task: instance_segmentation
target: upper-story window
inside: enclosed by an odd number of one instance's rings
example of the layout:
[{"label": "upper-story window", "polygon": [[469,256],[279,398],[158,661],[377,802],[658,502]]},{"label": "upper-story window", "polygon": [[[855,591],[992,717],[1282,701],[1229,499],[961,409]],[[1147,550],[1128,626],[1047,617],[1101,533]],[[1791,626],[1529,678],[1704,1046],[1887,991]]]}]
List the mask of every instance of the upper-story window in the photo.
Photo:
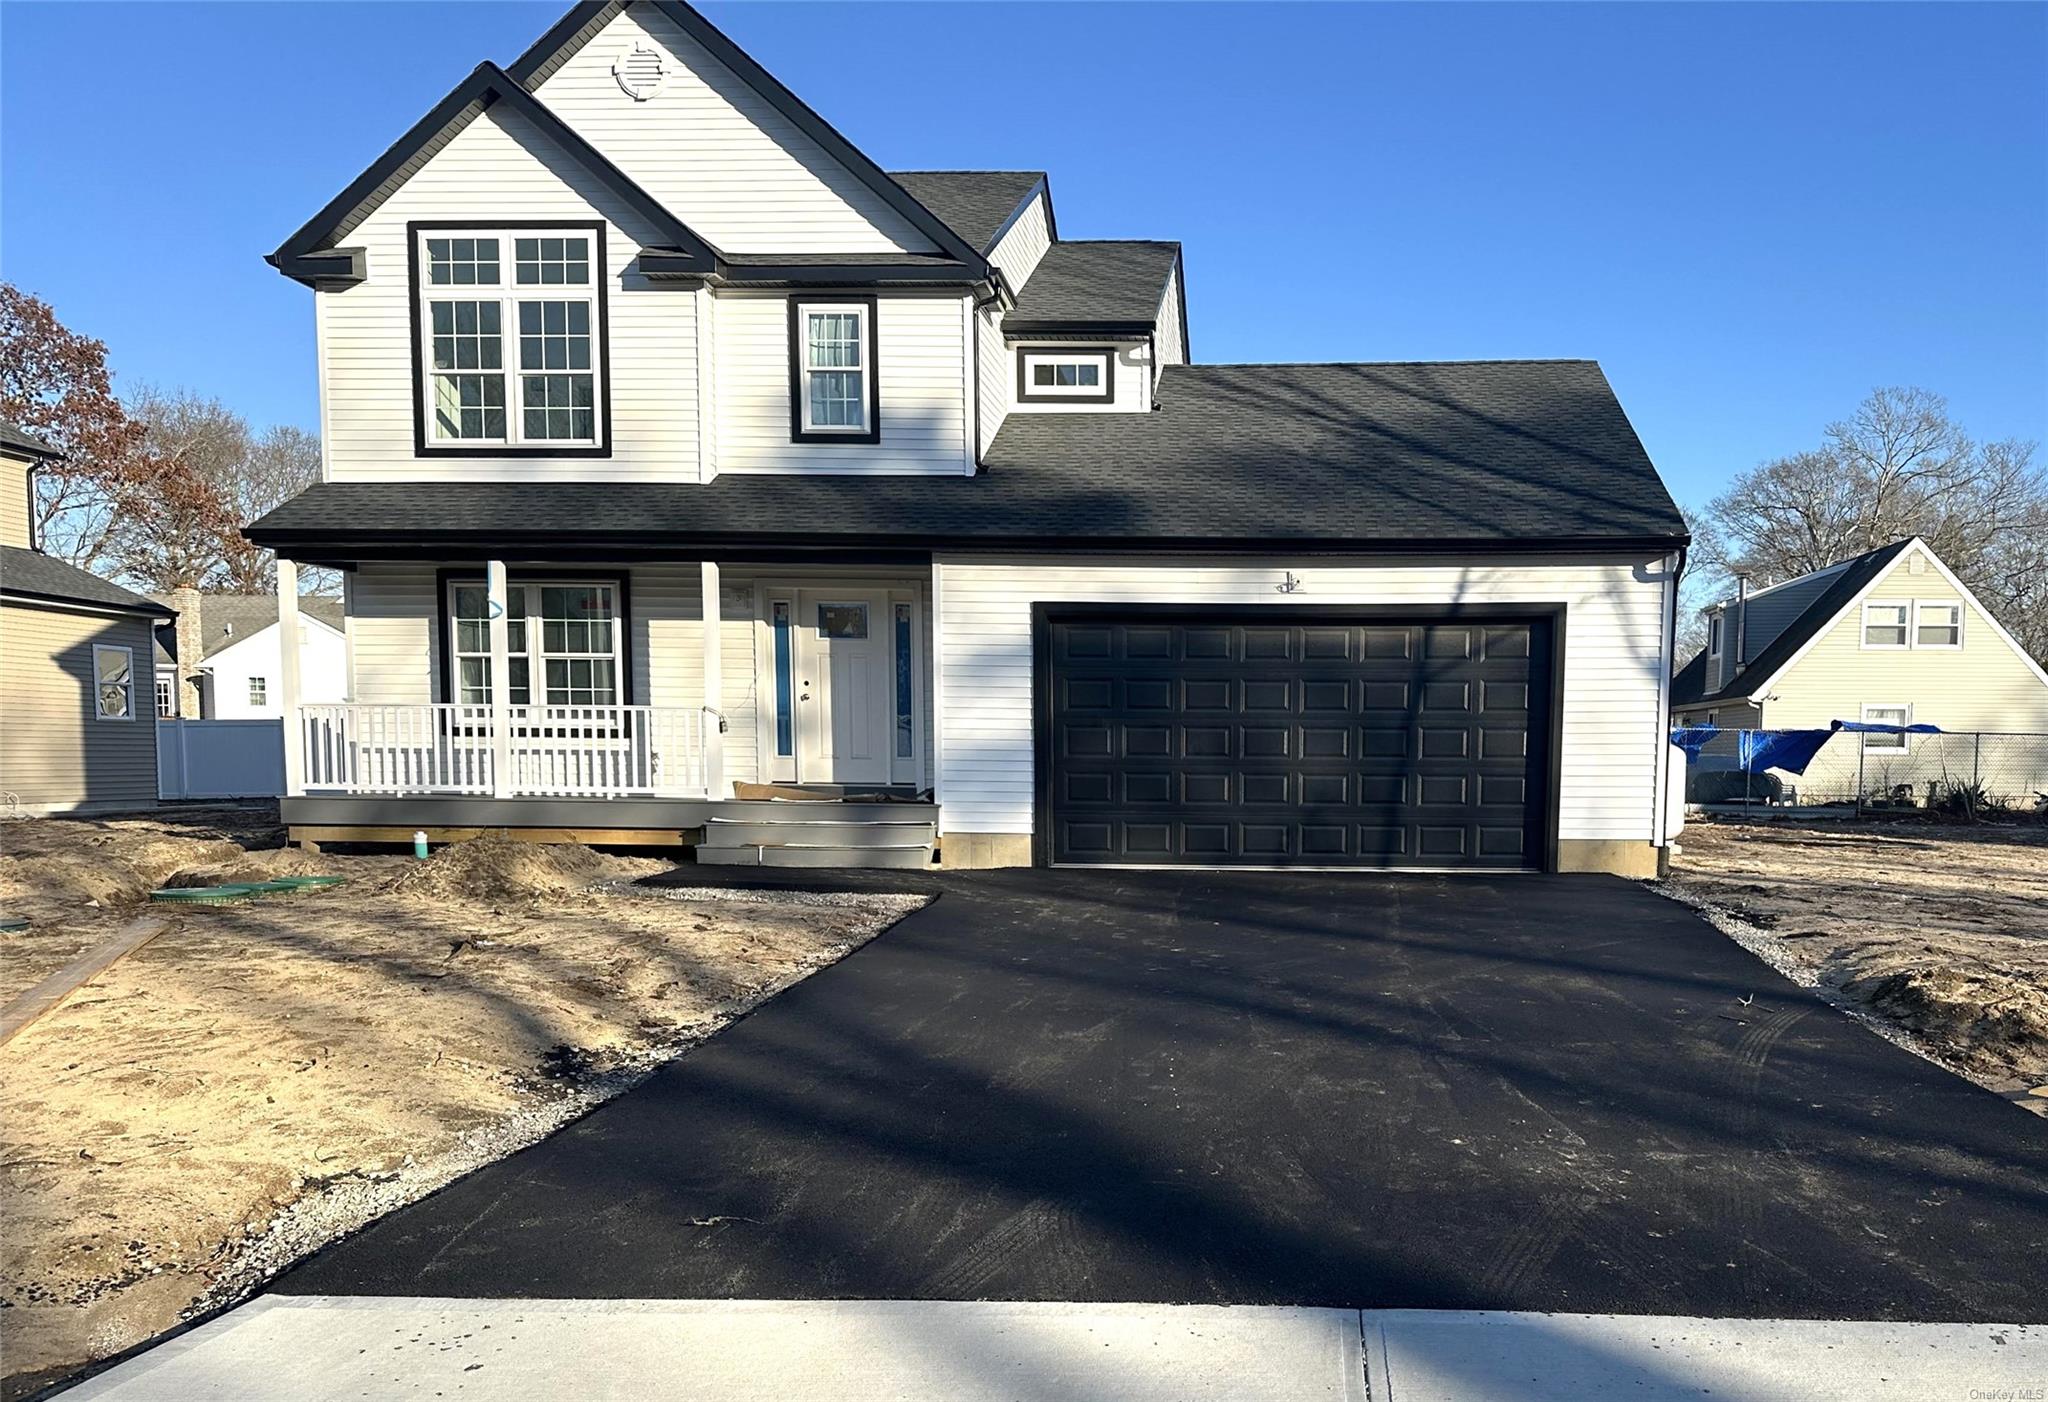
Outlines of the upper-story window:
[{"label": "upper-story window", "polygon": [[416,350],[419,366],[417,449],[427,456],[483,452],[495,454],[590,456],[609,452],[604,346],[606,316],[603,226],[549,224],[485,228],[414,225],[412,275],[418,298]]},{"label": "upper-story window", "polygon": [[870,299],[790,300],[792,441],[879,442],[879,410],[876,302]]},{"label": "upper-story window", "polygon": [[1909,610],[1905,603],[1869,602],[1864,605],[1862,620],[1862,646],[1866,649],[1903,649],[1909,646],[1908,624]]},{"label": "upper-story window", "polygon": [[1940,600],[1921,600],[1914,603],[1915,634],[1914,643],[1918,649],[1956,649],[1962,646],[1962,609],[1959,602]]},{"label": "upper-story window", "polygon": [[1019,350],[1018,401],[1077,401],[1112,402],[1114,390],[1114,352],[1105,348],[1048,347]]},{"label": "upper-story window", "polygon": [[1708,617],[1708,655],[1717,657],[1722,653],[1723,617],[1718,611]]}]

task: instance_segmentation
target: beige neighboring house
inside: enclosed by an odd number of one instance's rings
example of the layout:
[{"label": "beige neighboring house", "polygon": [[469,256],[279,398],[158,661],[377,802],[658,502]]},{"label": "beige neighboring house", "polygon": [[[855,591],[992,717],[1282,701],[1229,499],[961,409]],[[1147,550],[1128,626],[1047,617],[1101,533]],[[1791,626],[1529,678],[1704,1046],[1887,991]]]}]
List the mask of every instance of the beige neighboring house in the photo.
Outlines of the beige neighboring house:
[{"label": "beige neighboring house", "polygon": [[[1924,542],[1916,536],[1707,609],[1709,642],[1672,680],[1673,718],[1679,724],[1756,729],[1822,729],[1837,721],[1936,726],[1952,736],[1868,733],[1835,738],[1793,784],[1812,793],[1854,791],[1860,766],[1866,792],[1908,783],[1923,794],[1930,780],[1974,777],[2011,798],[2048,789],[2048,676]],[[1954,733],[2034,734],[2037,742],[1987,741],[1981,754]]]},{"label": "beige neighboring house", "polygon": [[7,813],[98,812],[152,807],[158,800],[156,735],[150,691],[153,627],[174,615],[171,609],[41,553],[34,536],[33,475],[38,466],[63,455],[14,425],[0,423],[0,805]]}]

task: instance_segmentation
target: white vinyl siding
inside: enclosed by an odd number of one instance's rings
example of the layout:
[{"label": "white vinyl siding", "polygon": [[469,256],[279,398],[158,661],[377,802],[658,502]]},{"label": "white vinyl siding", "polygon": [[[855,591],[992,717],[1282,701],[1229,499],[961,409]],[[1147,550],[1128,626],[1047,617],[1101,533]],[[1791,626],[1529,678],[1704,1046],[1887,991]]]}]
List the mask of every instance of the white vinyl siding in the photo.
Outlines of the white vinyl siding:
[{"label": "white vinyl siding", "polygon": [[[712,245],[729,252],[818,253],[932,251],[930,240],[656,9],[638,6],[623,12],[542,83],[534,95]],[[657,45],[673,58],[659,92],[639,102],[620,88],[611,66],[638,41]]]},{"label": "white vinyl siding", "polygon": [[345,576],[349,667],[348,695],[351,701],[393,704],[420,704],[436,701],[439,664],[435,656],[436,570],[432,564],[365,564]]},{"label": "white vinyl siding", "polygon": [[721,705],[729,725],[725,738],[726,777],[733,782],[757,782],[760,777],[757,750],[761,708],[757,688],[755,584],[752,574],[737,574],[728,569],[720,571],[720,642],[722,693]]},{"label": "white vinyl siding", "polygon": [[1179,286],[1179,271],[1177,267],[1169,276],[1156,319],[1156,337],[1157,359],[1159,367],[1187,363],[1187,348],[1182,336],[1181,290]]},{"label": "white vinyl siding", "polygon": [[990,262],[1002,272],[1013,292],[1021,291],[1051,243],[1046,199],[1042,191],[997,242],[988,254]]},{"label": "white vinyl siding", "polygon": [[880,443],[791,442],[790,316],[786,296],[731,294],[716,298],[719,472],[963,472],[967,453],[965,388],[967,377],[960,296],[880,296],[876,309]]},{"label": "white vinyl siding", "polygon": [[[348,597],[352,701],[413,705],[442,700],[441,679],[449,664],[446,644],[440,633],[436,564],[420,565],[367,564],[352,572]],[[610,583],[623,574],[627,582],[624,641],[629,652],[633,704],[691,708],[703,705],[699,564],[692,562],[625,566],[598,563],[512,569],[514,580],[581,580]],[[455,579],[483,579],[481,567],[456,567]]]},{"label": "white vinyl siding", "polygon": [[[945,709],[940,722],[938,782],[946,831],[1025,834],[1033,830],[1032,602],[1255,605],[1314,608],[1560,603],[1567,607],[1559,836],[1564,839],[1655,840],[1658,819],[1657,780],[1665,727],[1663,701],[1665,598],[1658,560],[1565,562],[1482,557],[1450,563],[1333,564],[1319,559],[1278,559],[1250,563],[1204,558],[1092,563],[1065,556],[994,559],[944,558],[936,565],[937,688]],[[1274,587],[1286,569],[1303,579],[1304,590],[1283,600]]]},{"label": "white vinyl siding", "polygon": [[[626,274],[643,245],[665,241],[529,123],[495,108],[474,119],[342,242],[366,249],[367,281],[342,291],[316,293],[324,400],[324,463],[328,480],[416,480],[513,479],[694,481],[697,477],[696,298],[688,289],[638,286]],[[407,221],[474,220],[479,228],[508,220],[604,220],[608,296],[611,457],[506,457],[469,449],[454,458],[415,455],[414,355],[408,285]]]},{"label": "white vinyl siding", "polygon": [[992,309],[976,312],[973,317],[976,340],[975,351],[978,379],[978,457],[986,452],[1010,410],[1014,392],[1014,360],[1000,330],[1000,312]]}]

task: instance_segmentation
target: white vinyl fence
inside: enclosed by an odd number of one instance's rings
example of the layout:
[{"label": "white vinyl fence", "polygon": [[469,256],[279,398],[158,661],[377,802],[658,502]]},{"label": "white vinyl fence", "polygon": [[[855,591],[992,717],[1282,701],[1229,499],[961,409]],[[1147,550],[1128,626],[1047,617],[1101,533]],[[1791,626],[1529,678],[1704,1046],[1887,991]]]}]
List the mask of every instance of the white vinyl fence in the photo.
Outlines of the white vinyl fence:
[{"label": "white vinyl fence", "polygon": [[284,788],[283,726],[281,720],[166,720],[157,721],[158,788],[161,800],[280,797]]}]

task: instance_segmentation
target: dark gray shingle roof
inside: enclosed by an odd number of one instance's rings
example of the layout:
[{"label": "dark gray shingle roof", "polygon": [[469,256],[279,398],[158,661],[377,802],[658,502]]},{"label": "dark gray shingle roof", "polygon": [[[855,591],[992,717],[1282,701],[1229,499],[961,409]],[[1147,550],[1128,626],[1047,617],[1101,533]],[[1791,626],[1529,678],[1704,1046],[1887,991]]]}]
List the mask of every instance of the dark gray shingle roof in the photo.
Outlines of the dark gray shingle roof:
[{"label": "dark gray shingle roof", "polygon": [[1587,361],[1350,365],[1178,366],[1164,370],[1154,413],[1014,414],[1004,422],[979,475],[725,474],[708,484],[493,482],[322,483],[275,509],[247,531],[261,545],[302,547],[301,558],[350,559],[352,550],[496,542],[568,557],[618,544],[736,546],[775,540],[848,548],[998,547],[1024,541],[1051,548],[1180,542],[1230,548],[1265,542],[1374,550],[1524,543],[1677,541],[1686,527],[1597,364]]},{"label": "dark gray shingle roof", "polygon": [[1913,543],[1913,537],[1883,546],[1852,559],[1826,591],[1819,595],[1728,684],[1710,693],[1706,689],[1706,662],[1703,650],[1675,673],[1671,688],[1671,705],[1678,707],[1747,699],[1764,685],[1812,639],[1832,623],[1847,605]]},{"label": "dark gray shingle roof", "polygon": [[1181,253],[1177,241],[1063,241],[1052,244],[1018,293],[1015,308],[1005,316],[1005,331],[1039,325],[1079,325],[1091,323],[1121,325],[1154,324],[1166,286]]},{"label": "dark gray shingle roof", "polygon": [[64,454],[37,435],[11,422],[0,421],[0,446],[20,456],[47,459],[61,459]]},{"label": "dark gray shingle roof", "polygon": [[965,241],[985,254],[990,251],[999,233],[1026,198],[1047,179],[1043,171],[895,171],[889,176]]},{"label": "dark gray shingle roof", "polygon": [[0,546],[0,594],[76,603],[166,617],[174,616],[169,608],[41,552],[13,546]]},{"label": "dark gray shingle roof", "polygon": [[[201,596],[197,610],[201,637],[201,661],[277,623],[278,601],[276,594],[207,594]],[[336,599],[302,595],[299,604],[302,614],[311,616],[339,631],[343,626],[342,603]],[[165,596],[154,596],[167,605],[170,601]]]}]

